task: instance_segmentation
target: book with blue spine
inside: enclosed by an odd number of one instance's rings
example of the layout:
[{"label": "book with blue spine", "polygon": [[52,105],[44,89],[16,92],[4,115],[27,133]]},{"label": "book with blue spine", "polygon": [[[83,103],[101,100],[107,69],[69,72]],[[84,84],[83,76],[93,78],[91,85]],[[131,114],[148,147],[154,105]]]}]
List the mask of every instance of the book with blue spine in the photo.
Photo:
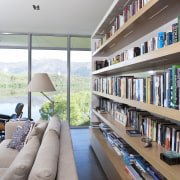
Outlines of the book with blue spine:
[{"label": "book with blue spine", "polygon": [[169,45],[173,44],[172,33],[172,31],[168,31],[170,32],[167,32],[166,37],[167,41],[167,45]]},{"label": "book with blue spine", "polygon": [[158,49],[163,48],[164,47],[165,33],[166,32],[159,32],[158,35]]}]

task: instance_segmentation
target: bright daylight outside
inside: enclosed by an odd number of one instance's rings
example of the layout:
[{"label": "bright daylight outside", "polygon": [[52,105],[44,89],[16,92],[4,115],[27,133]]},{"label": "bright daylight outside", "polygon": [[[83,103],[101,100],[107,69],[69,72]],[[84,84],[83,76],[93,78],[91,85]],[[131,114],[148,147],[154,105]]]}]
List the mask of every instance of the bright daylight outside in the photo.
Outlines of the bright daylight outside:
[{"label": "bright daylight outside", "polygon": [[[12,115],[15,111],[16,104],[20,102],[24,103],[23,116],[21,117],[28,117],[28,99],[26,90],[28,81],[28,51],[21,49],[0,49],[0,113]],[[71,56],[70,97],[70,125],[75,126],[84,125],[88,125],[90,120],[90,81],[91,64],[90,66],[91,58],[91,51],[71,51]],[[39,73],[43,72],[48,73],[57,91],[53,92],[47,93],[55,102],[55,114],[58,114],[62,120],[67,120],[67,50],[32,50],[32,77],[34,73]],[[36,121],[41,117],[45,119],[49,119],[52,114],[52,104],[40,93],[32,93],[32,97],[31,114],[33,120]]]}]

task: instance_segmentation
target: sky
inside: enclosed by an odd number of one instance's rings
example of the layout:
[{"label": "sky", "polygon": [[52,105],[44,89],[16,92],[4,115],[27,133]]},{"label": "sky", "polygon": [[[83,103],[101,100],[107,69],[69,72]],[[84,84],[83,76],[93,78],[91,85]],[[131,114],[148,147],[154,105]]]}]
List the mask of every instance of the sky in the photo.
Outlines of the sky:
[{"label": "sky", "polygon": [[[19,62],[26,61],[28,58],[28,52],[27,50],[13,49],[0,49],[0,62],[9,62],[7,63],[14,62]],[[57,50],[32,50],[32,58],[38,60],[50,58],[55,59],[60,59],[64,61],[68,60],[67,59],[67,52],[62,50],[63,51]],[[71,61],[76,62],[91,62],[91,51],[71,51]]]}]

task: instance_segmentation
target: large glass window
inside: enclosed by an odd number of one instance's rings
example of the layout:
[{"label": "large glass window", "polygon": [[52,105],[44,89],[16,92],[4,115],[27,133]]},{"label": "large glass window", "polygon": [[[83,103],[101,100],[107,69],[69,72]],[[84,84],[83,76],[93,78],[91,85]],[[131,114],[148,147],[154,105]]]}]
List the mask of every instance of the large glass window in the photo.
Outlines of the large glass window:
[{"label": "large glass window", "polygon": [[[48,97],[52,98],[55,102],[55,114],[58,114],[62,120],[66,120],[67,118],[67,51],[61,50],[32,50],[32,76],[36,73],[48,73],[49,76],[56,90],[55,92],[50,92],[46,93]],[[52,114],[52,103],[45,97],[40,93],[32,93],[32,99],[31,114],[32,118],[36,121],[37,120],[41,117],[45,119],[49,119]]]},{"label": "large glass window", "polygon": [[73,126],[78,126],[89,125],[90,121],[90,92],[91,72],[91,52],[89,51],[71,51],[70,58],[71,56],[71,66],[70,87],[70,125]]},{"label": "large glass window", "polygon": [[15,113],[15,108],[18,102],[19,103],[23,103],[24,105],[23,113],[23,117],[28,117],[28,99],[26,90],[28,81],[28,51],[24,49],[0,49],[0,113],[10,115]]},{"label": "large glass window", "polygon": [[[61,36],[39,35],[13,34],[0,34],[0,104],[1,106],[0,113],[6,114],[10,114],[14,113],[14,110],[17,103],[21,102],[25,104],[23,117],[28,117],[28,95],[26,90],[28,83],[28,74],[30,75],[30,70],[29,74],[27,69],[31,70],[32,76],[36,73],[48,73],[56,89],[55,93],[54,91],[46,94],[55,101],[55,114],[59,114],[61,120],[66,120],[70,116],[70,126],[89,125],[90,117],[90,77],[91,69],[90,65],[91,59],[90,44],[90,37],[84,37]],[[50,101],[40,93],[36,92],[37,93],[32,93],[31,100],[31,118],[36,121],[41,117],[48,120],[52,114],[52,105]],[[70,60],[71,64],[67,66],[68,59],[67,61],[68,54],[67,50],[70,46]],[[70,76],[71,77],[67,77],[67,69],[70,65]],[[28,61],[31,62],[32,68],[28,68]],[[31,36],[33,41],[30,41],[28,45],[28,40]],[[68,103],[67,99],[70,100],[70,107],[67,106]],[[69,83],[69,78],[70,78],[70,86],[67,87],[67,82]],[[70,44],[68,44],[68,37],[70,37]],[[69,88],[70,88],[70,97],[68,97]],[[31,42],[32,42],[32,47],[28,48]],[[69,113],[69,109],[70,108],[70,115]]]}]

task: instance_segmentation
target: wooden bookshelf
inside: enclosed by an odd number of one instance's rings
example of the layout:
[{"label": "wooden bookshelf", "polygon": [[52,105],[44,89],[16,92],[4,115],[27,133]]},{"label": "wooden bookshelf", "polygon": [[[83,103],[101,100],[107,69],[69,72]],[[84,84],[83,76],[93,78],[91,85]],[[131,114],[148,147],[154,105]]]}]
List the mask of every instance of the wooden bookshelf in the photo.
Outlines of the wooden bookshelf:
[{"label": "wooden bookshelf", "polygon": [[[178,0],[151,0],[132,17],[119,29],[107,40],[105,41],[103,45],[94,52],[93,53],[94,58],[96,56],[108,56],[120,49],[126,46],[132,42],[136,40],[154,30],[154,29],[159,27],[171,20],[175,18],[179,15],[180,4]],[[99,35],[99,29],[100,29],[106,25],[103,25],[109,22],[104,19],[103,20],[104,23],[100,23],[102,24],[93,34],[92,38],[96,37],[96,35]],[[114,12],[113,10],[108,13],[110,14]]]},{"label": "wooden bookshelf", "polygon": [[144,143],[140,141],[142,137],[130,137],[130,136],[126,134],[126,129],[130,129],[128,128],[126,128],[114,120],[114,117],[109,114],[101,114],[97,112],[94,110],[91,111],[102,121],[108,125],[121,137],[133,148],[142,156],[152,165],[161,173],[168,179],[179,179],[180,175],[180,170],[179,172],[180,165],[176,165],[170,166],[168,165],[160,159],[160,153],[162,153],[165,149],[159,145],[155,142],[152,142],[152,148],[144,148]]},{"label": "wooden bookshelf", "polygon": [[144,69],[142,68],[147,68],[148,64],[150,66],[158,66],[170,64],[178,64],[180,63],[179,59],[180,55],[180,42],[178,42],[160,49],[153,51],[150,52],[134,58],[130,60],[126,60],[126,61],[115,64],[101,69],[97,70],[92,73],[94,75],[110,75],[121,72],[121,73],[124,72],[134,69],[132,70]]},{"label": "wooden bookshelf", "polygon": [[100,130],[90,128],[89,131],[90,133],[89,138],[93,149],[97,155],[97,156],[103,167],[104,171],[109,179],[117,180],[124,179],[130,180],[132,178],[126,173],[125,168],[126,164],[123,159],[122,156],[117,155],[117,154],[110,144],[109,143],[105,138]]},{"label": "wooden bookshelf", "polygon": [[[163,25],[176,18],[180,13],[180,0],[151,0],[142,8],[107,40],[105,41],[103,45],[92,54],[92,66],[94,65],[94,61],[101,59],[102,60],[115,56],[120,50],[133,43],[137,45],[137,40],[144,37],[145,35],[150,36],[149,34]],[[166,72],[171,65],[180,64],[179,58],[180,56],[180,42],[178,42],[160,49],[153,51],[123,62],[97,70],[92,72],[92,84],[97,76],[111,76],[126,75],[142,74],[146,76],[146,71],[154,70]],[[144,148],[144,143],[140,141],[142,137],[131,137],[125,133],[127,128],[114,120],[114,118],[109,114],[99,114],[93,108],[91,116],[92,121],[101,120],[111,127],[113,131],[117,133],[144,158],[168,179],[179,179],[180,175],[180,165],[169,166],[160,159],[160,153],[166,150],[155,142],[151,143],[153,144],[152,148]],[[97,92],[92,90],[91,103],[92,108],[99,106],[99,98],[102,97],[107,98],[116,102],[121,103],[141,109],[165,118],[180,122],[180,111],[177,110],[145,103],[133,100],[125,99],[120,97]],[[106,166],[109,161],[114,170],[121,174],[124,166],[117,168],[119,160],[113,159],[114,150],[109,150],[109,146],[103,136],[98,133],[97,130],[90,130],[90,141],[94,150],[98,157],[102,166]],[[92,39],[98,39],[104,36],[105,33],[109,32],[116,17],[125,6],[122,6],[127,2],[131,3],[133,1],[119,0],[115,0],[95,31],[92,36]],[[127,179],[127,177],[122,174],[121,179]],[[108,169],[103,167],[105,171],[109,172]],[[104,156],[108,161],[103,161]],[[144,42],[139,42],[139,45]]]},{"label": "wooden bookshelf", "polygon": [[180,121],[180,111],[178,110],[173,109],[164,107],[158,106],[152,104],[148,104],[141,102],[133,100],[125,99],[117,96],[109,95],[107,94],[94,91],[92,93],[98,96],[99,96],[113,100],[120,103],[127,104],[127,105],[135,107],[140,109],[145,110],[149,112],[157,114],[161,116],[165,117],[179,121]]}]

